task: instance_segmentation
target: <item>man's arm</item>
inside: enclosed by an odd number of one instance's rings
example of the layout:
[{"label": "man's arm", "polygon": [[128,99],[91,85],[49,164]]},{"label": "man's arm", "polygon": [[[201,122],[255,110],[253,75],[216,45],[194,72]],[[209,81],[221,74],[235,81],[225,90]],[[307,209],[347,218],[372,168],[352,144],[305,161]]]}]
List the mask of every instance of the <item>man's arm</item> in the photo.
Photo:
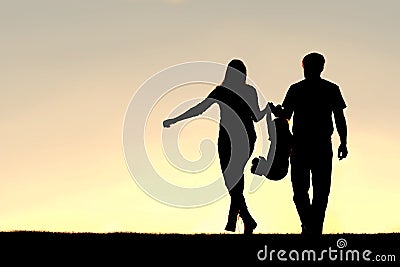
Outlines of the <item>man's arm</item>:
[{"label": "man's arm", "polygon": [[267,126],[269,138],[270,139],[267,139],[271,141],[276,139],[275,133],[276,132],[272,130],[274,126],[274,125],[271,114],[271,104],[273,107],[273,104],[272,103],[268,103],[266,107],[266,115]]},{"label": "man's arm", "polygon": [[296,98],[294,94],[294,89],[291,85],[288,90],[282,103],[282,105],[283,109],[279,108],[281,109],[277,112],[279,113],[278,115],[273,112],[276,116],[283,117],[287,119],[288,120],[290,120],[292,116],[294,111],[294,107],[296,100]]},{"label": "man's arm", "polygon": [[334,114],[335,122],[336,126],[340,139],[340,145],[338,149],[338,156],[339,160],[340,160],[347,157],[348,153],[347,146],[347,125],[343,110],[344,109],[338,109],[333,112]]}]

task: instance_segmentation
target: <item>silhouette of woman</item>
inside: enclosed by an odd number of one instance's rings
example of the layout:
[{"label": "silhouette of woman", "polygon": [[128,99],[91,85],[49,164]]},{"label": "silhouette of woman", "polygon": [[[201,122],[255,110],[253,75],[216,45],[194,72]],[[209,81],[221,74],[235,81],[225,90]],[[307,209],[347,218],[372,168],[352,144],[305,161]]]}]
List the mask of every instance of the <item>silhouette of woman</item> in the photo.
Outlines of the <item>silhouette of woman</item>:
[{"label": "silhouette of woman", "polygon": [[217,103],[220,109],[220,117],[218,143],[218,149],[220,164],[224,179],[225,184],[229,192],[231,199],[227,223],[225,229],[227,231],[235,232],[236,228],[236,224],[238,216],[242,217],[244,224],[244,234],[251,234],[257,225],[256,221],[252,217],[247,207],[243,193],[244,189],[244,169],[253,152],[256,139],[256,135],[254,123],[259,121],[266,115],[267,107],[260,111],[256,89],[252,86],[246,83],[247,73],[246,67],[242,61],[238,59],[233,59],[228,65],[223,82],[214,88],[212,92],[201,102],[175,118],[168,119],[163,122],[164,127],[169,127],[175,123],[201,114],[209,108],[212,104]]}]

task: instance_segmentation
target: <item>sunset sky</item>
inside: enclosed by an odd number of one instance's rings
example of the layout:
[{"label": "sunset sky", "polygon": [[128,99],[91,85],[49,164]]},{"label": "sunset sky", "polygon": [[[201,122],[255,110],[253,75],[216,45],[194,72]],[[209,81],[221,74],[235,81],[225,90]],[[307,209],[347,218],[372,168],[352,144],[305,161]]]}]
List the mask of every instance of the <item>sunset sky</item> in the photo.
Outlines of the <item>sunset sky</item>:
[{"label": "sunset sky", "polygon": [[[134,121],[125,121],[132,99],[148,80],[169,67],[196,61],[226,64],[233,58],[242,58],[248,69],[248,75],[259,92],[260,103],[270,102],[281,103],[289,86],[303,78],[301,59],[307,52],[318,51],[327,58],[323,77],[339,85],[348,107],[345,111],[348,125],[348,158],[341,161],[334,157],[332,185],[324,228],[324,233],[376,233],[400,231],[400,181],[398,172],[400,144],[400,91],[398,79],[400,69],[399,0],[370,1],[354,0],[321,1],[315,0],[296,1],[126,0],[2,0],[0,7],[0,72],[1,128],[0,149],[0,231],[29,230],[88,232],[211,233],[224,233],[230,199],[226,196],[201,207],[178,207],[164,203],[144,192],[136,181],[139,177],[133,177],[127,165],[123,141],[124,124],[135,125]],[[162,129],[162,120],[198,102],[214,88],[211,84],[193,84],[180,87],[159,98],[148,117],[144,140],[136,140],[140,145],[144,143],[153,166],[168,181],[179,186],[197,187],[212,182],[220,176],[216,155],[200,155],[199,145],[204,138],[216,142],[218,125],[210,119],[200,118],[187,124],[175,140],[184,158],[195,160],[203,156],[210,160],[205,172],[189,173],[175,168],[163,153],[162,135],[170,135],[177,129]],[[293,202],[289,175],[279,182],[265,180],[257,190],[249,190],[252,178],[249,165],[246,169],[245,194],[249,208],[258,223],[255,233],[300,233],[300,224]],[[259,156],[267,141],[259,137],[254,156]],[[216,117],[218,107],[213,107],[202,116]],[[333,138],[335,156],[339,138],[335,131]],[[139,102],[147,104],[146,94],[142,94]],[[217,79],[223,80],[223,72],[215,73]]]}]

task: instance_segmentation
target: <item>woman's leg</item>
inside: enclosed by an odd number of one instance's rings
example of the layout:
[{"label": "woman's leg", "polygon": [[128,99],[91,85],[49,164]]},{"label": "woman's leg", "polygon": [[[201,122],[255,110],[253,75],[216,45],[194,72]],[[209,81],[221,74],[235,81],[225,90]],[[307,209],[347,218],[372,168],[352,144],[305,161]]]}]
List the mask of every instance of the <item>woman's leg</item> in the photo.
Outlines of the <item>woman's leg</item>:
[{"label": "woman's leg", "polygon": [[[228,178],[225,172],[228,166],[231,156],[231,143],[228,134],[224,130],[220,130],[218,142],[218,150],[220,162],[221,170],[223,174],[224,180],[226,185],[228,185],[228,181],[229,177]],[[225,230],[235,232],[237,219],[239,212],[239,202],[236,197],[232,196],[231,192],[228,186],[227,188],[230,194],[231,198],[230,206],[228,216],[228,220],[226,225]]]},{"label": "woman's leg", "polygon": [[[228,221],[225,230],[234,232],[236,228],[236,224],[239,213],[245,225],[245,233],[252,233],[257,224],[249,212],[246,203],[243,193],[244,191],[244,176],[243,171],[244,167],[236,169],[235,173],[231,173],[225,172],[231,159],[231,144],[229,138],[225,138],[226,136],[222,132],[219,139],[218,146],[221,168],[224,175],[224,179],[230,195],[231,200],[229,212],[228,217]],[[244,165],[250,158],[254,148],[255,139],[254,141],[250,142],[249,151],[250,151],[245,159],[240,160]],[[231,180],[236,178],[234,177],[240,177],[237,182]],[[246,156],[245,152],[242,156]],[[240,171],[242,173],[236,173],[236,172]]]},{"label": "woman's leg", "polygon": [[[245,226],[244,233],[247,234],[251,234],[255,228],[256,228],[257,224],[253,217],[251,215],[249,211],[243,194],[244,188],[244,173],[236,187],[232,190],[235,195],[235,197],[239,203],[239,212],[240,216],[243,220]],[[254,149],[254,146],[255,140],[250,140],[250,151],[246,162],[249,160],[251,156]]]},{"label": "woman's leg", "polygon": [[[229,192],[231,201],[230,206],[227,225],[226,224],[225,230],[234,232],[236,228],[236,224],[238,216],[241,212],[242,211],[246,212],[247,209],[245,201],[243,194],[244,185],[244,181],[243,176],[238,182]],[[244,216],[247,218],[249,217]]]}]

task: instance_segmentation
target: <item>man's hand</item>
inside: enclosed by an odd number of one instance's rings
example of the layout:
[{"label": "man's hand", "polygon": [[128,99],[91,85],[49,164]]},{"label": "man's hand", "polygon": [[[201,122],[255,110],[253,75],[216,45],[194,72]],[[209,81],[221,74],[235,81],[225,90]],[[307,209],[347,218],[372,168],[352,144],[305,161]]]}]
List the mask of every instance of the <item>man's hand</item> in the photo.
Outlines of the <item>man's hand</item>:
[{"label": "man's hand", "polygon": [[341,160],[347,157],[348,153],[347,146],[346,144],[340,144],[339,148],[338,149],[338,156],[339,160]]},{"label": "man's hand", "polygon": [[175,119],[168,119],[163,121],[163,126],[166,128],[168,128],[177,121],[173,120]]}]

